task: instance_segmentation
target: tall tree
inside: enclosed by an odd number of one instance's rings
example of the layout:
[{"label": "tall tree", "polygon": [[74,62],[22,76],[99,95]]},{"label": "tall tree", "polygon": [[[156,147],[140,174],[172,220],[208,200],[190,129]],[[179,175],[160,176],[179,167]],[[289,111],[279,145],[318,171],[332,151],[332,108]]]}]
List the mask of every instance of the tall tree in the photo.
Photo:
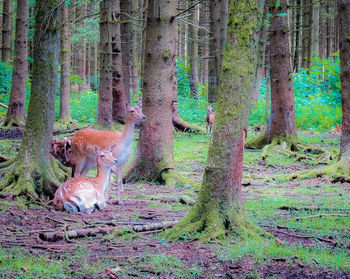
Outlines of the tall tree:
[{"label": "tall tree", "polygon": [[28,0],[23,0],[17,3],[16,29],[15,52],[13,67],[12,78],[11,91],[8,110],[4,123],[5,126],[24,126],[25,120],[25,85],[27,76],[28,68],[27,55],[28,57],[28,25],[29,7]]},{"label": "tall tree", "polygon": [[132,167],[129,171],[127,178],[134,180],[142,179],[151,180],[155,179],[164,181],[167,183],[176,183],[177,178],[174,174],[173,153],[173,145],[172,104],[174,93],[177,89],[175,68],[176,50],[176,23],[173,17],[176,13],[177,9],[177,1],[158,0],[153,2],[148,7],[147,13],[145,53],[143,80],[143,98],[142,109],[147,119],[142,125],[138,142],[136,159]]},{"label": "tall tree", "polygon": [[[138,39],[139,32],[138,29],[138,22],[133,21],[131,24],[130,30],[131,34],[131,57],[130,62],[131,66],[130,71],[132,90],[133,93],[136,94],[138,90],[138,60],[139,62]],[[137,12],[138,10],[138,0],[132,0],[131,7],[131,14],[135,19],[139,16]]]},{"label": "tall tree", "polygon": [[[86,89],[86,35],[81,33],[81,37],[77,43],[76,53],[77,51],[76,59],[77,57],[77,71],[80,78],[81,82],[79,85],[79,91],[82,91]],[[87,3],[83,1],[81,5],[77,7],[77,17],[78,15],[77,22],[79,23],[80,27],[84,29],[86,26],[84,19],[87,13]]]},{"label": "tall tree", "polygon": [[[198,60],[198,27],[197,29],[198,21],[198,11],[199,11],[197,7],[195,7],[190,10],[190,17],[191,23],[189,26],[189,36],[188,41],[189,45],[190,67],[191,71],[190,80],[190,84],[191,96],[196,99],[199,99],[199,83]],[[194,5],[195,1],[191,0],[193,1],[190,1],[190,5]]]},{"label": "tall tree", "polygon": [[302,67],[305,68],[310,68],[312,50],[311,46],[312,42],[312,0],[303,0],[302,17],[303,26],[302,37]]},{"label": "tall tree", "polygon": [[209,71],[208,94],[208,101],[211,103],[215,103],[216,99],[215,95],[219,84],[221,68],[222,60],[222,54],[224,49],[226,37],[227,14],[228,8],[228,0],[214,0],[210,2],[209,10],[210,8],[210,30],[209,51]]},{"label": "tall tree", "polygon": [[207,82],[209,73],[209,65],[208,61],[209,55],[209,32],[206,30],[209,30],[209,12],[208,1],[205,1],[201,3],[200,14],[200,26],[202,27],[199,31],[200,44],[201,48],[201,60],[200,58],[201,64],[201,75],[200,73],[201,78],[201,82],[203,83]]},{"label": "tall tree", "polygon": [[51,157],[49,153],[49,148],[53,133],[54,112],[58,78],[59,44],[59,23],[58,10],[59,12],[58,0],[37,0],[35,8],[35,24],[33,68],[31,92],[27,119],[24,133],[20,149],[15,159],[7,161],[1,165],[1,172],[6,172],[4,179],[0,181],[1,195],[12,196],[25,195],[30,198],[47,195],[52,197],[59,184],[58,178],[64,179],[65,175],[59,168],[56,161],[51,161]]},{"label": "tall tree", "polygon": [[267,126],[267,130],[259,136],[247,142],[247,146],[252,148],[255,147],[260,148],[266,144],[271,143],[274,138],[291,138],[291,140],[295,140],[297,136],[296,132],[295,115],[295,110],[293,90],[292,72],[291,61],[289,51],[289,47],[288,32],[284,31],[288,29],[288,24],[287,17],[283,16],[279,16],[276,14],[285,14],[287,11],[287,0],[280,0],[280,6],[276,7],[274,0],[268,0],[269,9],[269,13],[272,14],[270,21],[269,40],[270,44],[269,46],[271,93],[271,109],[269,125]]},{"label": "tall tree", "polygon": [[317,169],[300,171],[286,175],[279,176],[279,179],[289,180],[297,178],[300,179],[310,178],[323,176],[327,176],[335,182],[338,181],[342,181],[350,182],[350,158],[349,160],[350,152],[350,42],[349,38],[350,34],[350,0],[339,0],[338,4],[339,22],[339,38],[340,54],[339,52],[340,60],[341,91],[342,107],[342,120],[339,161],[334,164]]},{"label": "tall tree", "polygon": [[130,100],[130,67],[131,35],[131,22],[130,18],[131,8],[131,0],[120,0],[120,10],[121,14],[120,18],[121,22],[120,24],[121,36],[122,61],[122,70],[124,87],[126,98],[126,100],[129,104]]},{"label": "tall tree", "polygon": [[6,62],[12,58],[12,35],[13,13],[13,7],[12,0],[4,0],[3,5],[3,10],[2,17],[3,15],[2,28],[2,62]]},{"label": "tall tree", "polygon": [[124,83],[123,68],[123,54],[121,38],[121,25],[120,0],[113,0],[113,11],[111,25],[112,39],[111,37],[112,49],[112,63],[113,67],[112,78],[113,110],[113,121],[120,123],[125,123],[126,113],[126,109],[127,95],[125,91]]},{"label": "tall tree", "polygon": [[217,103],[216,118],[213,129],[212,140],[209,147],[209,152],[202,185],[196,204],[184,218],[172,229],[165,234],[169,239],[177,239],[181,236],[186,235],[193,238],[198,238],[204,241],[209,241],[213,239],[225,239],[227,233],[254,233],[258,231],[246,218],[242,199],[241,182],[243,166],[243,156],[244,144],[249,115],[250,99],[250,94],[256,72],[256,59],[257,55],[256,34],[255,30],[258,30],[261,22],[258,18],[261,13],[260,6],[257,1],[237,0],[231,0],[229,15],[228,35],[222,65],[221,81],[217,96]]},{"label": "tall tree", "polygon": [[71,24],[69,18],[68,5],[64,4],[62,5],[61,18],[61,68],[60,91],[60,113],[59,117],[61,121],[66,122],[71,122],[72,120],[70,112],[70,79],[71,57],[71,37],[70,26]]},{"label": "tall tree", "polygon": [[97,124],[107,128],[112,124],[113,115],[112,104],[113,106],[112,83],[112,74],[113,70],[112,59],[112,36],[111,23],[113,19],[114,12],[113,7],[114,9],[114,0],[105,0],[100,2],[100,71],[99,92],[98,105],[97,120]]}]

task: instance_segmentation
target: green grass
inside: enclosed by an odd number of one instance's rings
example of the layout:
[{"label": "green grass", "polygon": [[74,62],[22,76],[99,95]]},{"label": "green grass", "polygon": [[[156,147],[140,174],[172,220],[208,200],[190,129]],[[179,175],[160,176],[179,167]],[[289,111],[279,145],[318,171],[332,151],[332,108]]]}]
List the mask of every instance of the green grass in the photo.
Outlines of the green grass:
[{"label": "green grass", "polygon": [[297,258],[298,261],[305,263],[311,266],[315,266],[315,262],[319,263],[317,267],[331,268],[337,270],[343,270],[350,271],[350,260],[349,253],[346,251],[338,248],[330,249],[323,247],[303,247],[300,245],[280,245],[274,241],[268,241],[265,239],[261,239],[245,237],[240,241],[236,243],[229,243],[224,246],[228,248],[218,251],[221,255],[223,253],[226,255],[221,258],[230,260],[232,263],[236,263],[246,257],[251,257],[257,266],[261,266],[264,262],[268,261],[272,258],[284,258],[288,259]]}]

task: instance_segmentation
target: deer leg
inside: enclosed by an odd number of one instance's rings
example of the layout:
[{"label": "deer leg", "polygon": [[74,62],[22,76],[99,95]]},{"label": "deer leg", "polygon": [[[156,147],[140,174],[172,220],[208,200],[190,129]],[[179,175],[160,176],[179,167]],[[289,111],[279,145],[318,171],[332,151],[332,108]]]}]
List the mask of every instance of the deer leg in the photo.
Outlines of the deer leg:
[{"label": "deer leg", "polygon": [[76,164],[75,168],[74,177],[78,177],[82,176],[81,173],[81,172],[85,166],[86,160],[86,158],[84,157],[82,158],[77,158],[76,160]]},{"label": "deer leg", "polygon": [[90,159],[86,159],[85,162],[84,166],[81,171],[80,174],[85,177],[90,169],[96,165],[96,162]]}]

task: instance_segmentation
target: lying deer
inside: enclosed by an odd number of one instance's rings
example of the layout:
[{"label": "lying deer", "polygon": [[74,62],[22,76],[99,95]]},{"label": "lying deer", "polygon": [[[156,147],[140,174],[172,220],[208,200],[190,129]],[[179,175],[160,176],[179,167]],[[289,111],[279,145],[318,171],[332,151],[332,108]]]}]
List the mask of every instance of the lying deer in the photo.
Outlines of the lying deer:
[{"label": "lying deer", "polygon": [[[142,113],[141,108],[137,106],[129,107],[127,104],[126,109],[127,114],[125,127],[123,132],[115,131],[104,131],[87,128],[77,132],[71,139],[72,149],[76,161],[76,165],[74,175],[76,177],[85,176],[90,169],[96,165],[96,156],[94,152],[94,146],[97,146],[101,149],[105,149],[114,144],[118,144],[118,148],[113,152],[113,156],[118,159],[118,164],[111,171],[117,175],[117,202],[120,203],[120,194],[122,187],[122,170],[128,160],[131,150],[131,146],[135,130],[135,125],[140,123],[146,120],[146,118]],[[110,187],[107,185],[105,189],[105,195],[106,201],[109,201],[110,191]]]},{"label": "lying deer", "polygon": [[106,202],[104,193],[104,189],[108,186],[110,178],[110,169],[117,164],[118,160],[113,155],[117,145],[115,144],[108,151],[104,150],[100,151],[96,146],[94,152],[97,159],[97,176],[93,178],[79,177],[74,177],[67,181],[58,188],[55,194],[53,205],[56,210],[64,210],[70,212],[75,212],[90,213],[96,210],[100,210],[106,208]]},{"label": "lying deer", "polygon": [[210,134],[211,134],[212,127],[214,120],[215,116],[215,112],[211,111],[213,110],[213,107],[211,106],[209,106],[205,109],[207,109],[207,113],[205,119],[205,120],[207,124],[207,133]]}]

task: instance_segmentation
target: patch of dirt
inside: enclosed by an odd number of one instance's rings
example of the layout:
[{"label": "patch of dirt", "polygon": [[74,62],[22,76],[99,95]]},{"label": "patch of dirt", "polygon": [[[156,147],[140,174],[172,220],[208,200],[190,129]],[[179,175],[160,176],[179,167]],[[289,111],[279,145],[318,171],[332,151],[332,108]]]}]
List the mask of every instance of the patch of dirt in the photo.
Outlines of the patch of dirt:
[{"label": "patch of dirt", "polygon": [[[75,252],[82,244],[88,252],[86,256],[91,262],[103,259],[107,262],[118,262],[113,266],[107,266],[111,269],[119,268],[122,272],[116,272],[116,278],[182,278],[175,275],[157,273],[148,264],[149,259],[160,254],[174,256],[180,259],[187,268],[196,267],[202,272],[196,278],[310,278],[350,278],[350,274],[336,274],[332,271],[310,267],[289,259],[278,259],[262,264],[258,270],[250,258],[235,264],[221,258],[216,251],[219,247],[215,244],[207,245],[200,244],[196,241],[169,243],[158,237],[153,237],[160,231],[149,231],[137,233],[135,238],[129,240],[106,238],[102,234],[74,239],[67,236],[63,239],[51,242],[42,240],[40,234],[50,232],[66,232],[74,230],[95,229],[102,231],[107,228],[121,228],[128,224],[146,224],[165,221],[175,221],[181,219],[187,211],[170,209],[175,202],[164,203],[159,199],[148,200],[157,195],[161,197],[183,195],[184,189],[171,189],[156,185],[149,185],[125,184],[124,194],[128,197],[145,196],[147,200],[131,198],[124,199],[121,205],[112,204],[102,211],[95,212],[89,215],[83,214],[71,214],[56,211],[50,206],[43,208],[20,209],[14,205],[0,213],[0,243],[2,248],[20,247],[34,255],[47,255],[55,260],[70,252]],[[72,273],[71,278],[111,278],[105,270],[100,270],[97,275],[82,276],[81,263],[72,260],[69,266]],[[270,231],[286,243],[293,243],[300,240],[289,236]],[[303,239],[302,244],[306,246],[312,245],[315,240],[311,239]],[[157,208],[150,207],[151,203],[156,203]],[[261,277],[252,277],[256,272]]]}]

